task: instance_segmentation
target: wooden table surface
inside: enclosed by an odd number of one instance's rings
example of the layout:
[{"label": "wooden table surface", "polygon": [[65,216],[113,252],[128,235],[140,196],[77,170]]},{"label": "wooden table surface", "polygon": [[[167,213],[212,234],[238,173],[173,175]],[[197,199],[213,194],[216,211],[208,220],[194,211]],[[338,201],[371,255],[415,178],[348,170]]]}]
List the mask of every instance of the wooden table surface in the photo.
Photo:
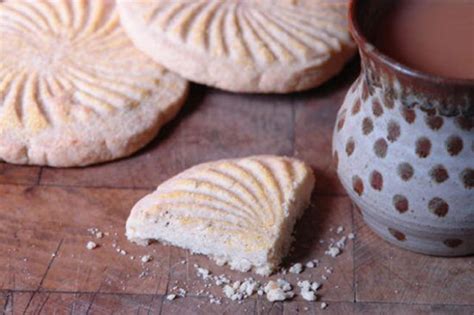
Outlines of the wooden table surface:
[{"label": "wooden table surface", "polygon": [[[65,313],[82,314],[195,314],[293,314],[297,312],[329,314],[474,314],[474,258],[441,258],[424,256],[393,247],[374,235],[363,222],[339,183],[331,159],[331,145],[332,131],[337,111],[349,86],[359,71],[357,62],[353,62],[342,74],[320,88],[304,93],[282,96],[237,95],[195,85],[191,89],[188,101],[179,116],[163,130],[154,142],[130,158],[84,169],[57,169],[0,164],[0,310],[7,314],[61,314]],[[198,163],[215,159],[243,156],[261,153],[293,155],[309,162],[316,172],[317,182],[311,207],[297,226],[295,251],[286,260],[285,265],[317,258],[322,264],[299,275],[286,275],[294,284],[297,278],[323,282],[319,297],[329,305],[325,310],[320,310],[320,302],[307,302],[298,297],[290,302],[271,304],[263,297],[253,297],[238,303],[224,299],[221,305],[209,304],[209,298],[198,293],[205,285],[196,275],[194,263],[207,268],[215,274],[225,273],[235,280],[250,276],[217,266],[205,257],[191,255],[183,250],[158,244],[143,248],[129,243],[124,236],[125,221],[133,204],[170,176]],[[335,258],[323,255],[329,239],[337,236],[334,229],[343,225],[345,233],[354,232],[357,238],[348,244],[342,254]],[[170,302],[164,298],[175,286],[186,288],[188,295]],[[88,228],[97,228],[109,235],[97,240],[88,232]],[[86,245],[91,239],[101,245],[93,250],[87,250]],[[153,255],[153,260],[145,264],[138,259],[145,254]],[[221,290],[214,286],[208,290],[222,297]],[[127,255],[116,253],[117,246],[126,251]],[[325,272],[324,266],[333,268],[331,275]],[[327,274],[328,280],[320,279],[323,274]]]}]

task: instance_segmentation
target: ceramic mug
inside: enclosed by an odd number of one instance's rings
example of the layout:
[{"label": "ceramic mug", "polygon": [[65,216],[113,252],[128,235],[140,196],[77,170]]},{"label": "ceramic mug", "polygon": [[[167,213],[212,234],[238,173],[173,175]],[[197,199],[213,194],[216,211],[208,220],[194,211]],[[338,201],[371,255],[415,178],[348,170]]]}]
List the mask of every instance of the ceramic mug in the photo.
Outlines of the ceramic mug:
[{"label": "ceramic mug", "polygon": [[401,247],[418,252],[432,255],[451,256],[474,254],[474,80],[460,80],[437,77],[411,69],[382,54],[371,42],[381,16],[391,1],[370,0],[366,1],[353,0],[350,9],[350,23],[353,36],[359,47],[362,73],[350,89],[338,114],[333,139],[333,154],[336,161],[338,175],[344,187],[353,201],[359,208],[367,225],[382,238]]}]

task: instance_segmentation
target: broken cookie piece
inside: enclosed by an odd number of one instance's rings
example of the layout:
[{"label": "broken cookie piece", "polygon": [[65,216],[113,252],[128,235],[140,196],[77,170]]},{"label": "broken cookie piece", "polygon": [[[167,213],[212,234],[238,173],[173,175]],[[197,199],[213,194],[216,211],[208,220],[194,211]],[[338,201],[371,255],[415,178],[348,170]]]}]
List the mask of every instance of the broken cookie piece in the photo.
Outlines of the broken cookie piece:
[{"label": "broken cookie piece", "polygon": [[254,156],[246,158],[216,161],[195,166],[170,179],[159,186],[156,191],[146,196],[135,205],[127,221],[126,234],[129,240],[146,245],[150,239],[188,249],[195,253],[208,255],[221,264],[228,263],[233,270],[248,271],[253,268],[258,274],[268,275],[279,265],[281,258],[287,254],[292,240],[291,234],[294,224],[309,204],[315,180],[312,171],[305,163],[292,158],[273,156]]}]

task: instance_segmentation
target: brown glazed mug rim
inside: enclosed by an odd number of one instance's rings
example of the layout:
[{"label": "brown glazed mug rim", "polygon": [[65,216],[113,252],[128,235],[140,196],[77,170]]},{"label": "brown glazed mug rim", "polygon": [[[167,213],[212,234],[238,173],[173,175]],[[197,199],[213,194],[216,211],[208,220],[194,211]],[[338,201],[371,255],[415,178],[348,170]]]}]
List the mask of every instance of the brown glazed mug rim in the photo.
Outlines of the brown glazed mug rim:
[{"label": "brown glazed mug rim", "polygon": [[390,57],[382,52],[372,43],[368,40],[361,28],[358,19],[358,6],[364,1],[358,0],[351,0],[349,10],[349,25],[350,31],[358,47],[368,56],[378,61],[396,73],[418,80],[426,81],[431,83],[470,88],[474,87],[474,79],[464,79],[444,77],[414,69]]}]

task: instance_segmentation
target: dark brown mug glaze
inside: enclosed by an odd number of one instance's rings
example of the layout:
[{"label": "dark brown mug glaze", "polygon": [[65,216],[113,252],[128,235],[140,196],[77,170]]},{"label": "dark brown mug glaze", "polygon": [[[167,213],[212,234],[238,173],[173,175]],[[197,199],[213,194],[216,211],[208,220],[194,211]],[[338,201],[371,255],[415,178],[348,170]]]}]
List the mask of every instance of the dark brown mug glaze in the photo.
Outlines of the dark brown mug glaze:
[{"label": "dark brown mug glaze", "polygon": [[474,80],[444,78],[412,69],[383,54],[374,46],[372,39],[384,16],[395,0],[352,0],[350,8],[350,28],[361,55],[361,74],[348,92],[337,118],[333,140],[333,152],[338,175],[349,196],[360,209],[366,223],[382,238],[403,248],[431,255],[452,256],[474,254]]}]

